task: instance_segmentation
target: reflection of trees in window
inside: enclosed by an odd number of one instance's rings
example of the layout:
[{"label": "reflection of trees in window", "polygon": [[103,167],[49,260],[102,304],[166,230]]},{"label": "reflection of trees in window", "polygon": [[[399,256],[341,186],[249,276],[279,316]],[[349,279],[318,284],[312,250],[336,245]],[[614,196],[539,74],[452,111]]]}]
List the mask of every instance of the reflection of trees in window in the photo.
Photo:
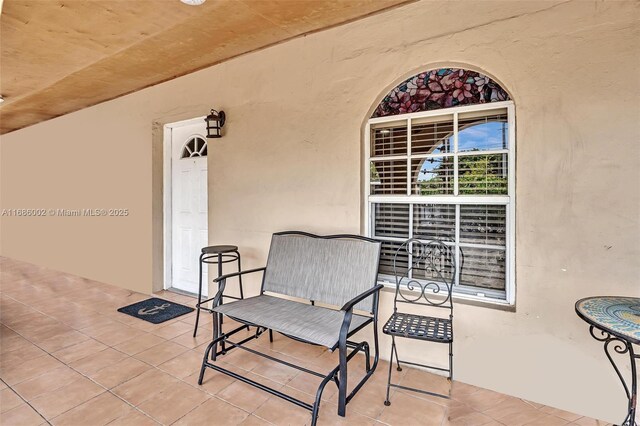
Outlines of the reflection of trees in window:
[{"label": "reflection of trees in window", "polygon": [[370,165],[370,182],[373,184],[379,184],[380,182],[380,177],[378,172],[373,162],[371,162]]},{"label": "reflection of trees in window", "polygon": [[[481,117],[460,118],[458,124],[458,181],[458,195],[465,195],[483,194],[488,195],[502,195],[507,193],[507,157],[505,153],[489,153],[485,154],[481,151],[500,150],[504,151],[507,147],[507,128],[506,115],[501,114]],[[418,189],[415,193],[421,195],[438,195],[452,192],[443,189],[453,189],[455,162],[454,156],[428,158],[418,161],[414,161],[413,168],[415,172]],[[447,146],[453,138],[453,132],[446,135],[433,145]]]},{"label": "reflection of trees in window", "polygon": [[488,154],[490,155],[470,156],[459,156],[458,159],[459,176],[458,180],[459,194],[463,195],[468,194],[491,194],[498,195],[507,193],[507,175],[505,154]]},{"label": "reflection of trees in window", "polygon": [[[507,194],[507,175],[505,154],[490,154],[486,155],[466,155],[458,157],[458,186],[460,195],[488,194],[497,195]],[[444,157],[442,158],[428,158],[421,162],[421,166],[419,170],[417,183],[419,188],[418,195],[440,195],[444,193],[443,188],[453,187],[454,157]]]},{"label": "reflection of trees in window", "polygon": [[418,186],[418,195],[436,195],[449,194],[453,193],[454,179],[454,157],[450,156],[446,157],[419,159],[418,162],[419,166],[417,182]]}]

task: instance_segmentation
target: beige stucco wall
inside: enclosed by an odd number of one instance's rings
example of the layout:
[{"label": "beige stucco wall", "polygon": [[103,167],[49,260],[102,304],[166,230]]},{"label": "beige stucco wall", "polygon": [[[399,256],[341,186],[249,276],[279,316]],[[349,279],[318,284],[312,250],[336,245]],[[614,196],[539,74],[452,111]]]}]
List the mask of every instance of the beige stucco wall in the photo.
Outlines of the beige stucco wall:
[{"label": "beige stucco wall", "polygon": [[[161,279],[151,253],[159,254],[158,215],[152,212],[152,179],[159,195],[158,163],[152,173],[152,161],[161,158],[158,138],[152,139],[154,123],[165,123],[205,114],[210,107],[223,108],[228,116],[225,138],[210,141],[209,168],[210,242],[239,244],[247,267],[263,265],[271,232],[287,229],[302,229],[317,233],[361,232],[361,132],[368,113],[388,88],[414,71],[448,64],[466,64],[492,75],[510,91],[516,103],[517,129],[517,311],[511,312],[460,304],[456,312],[456,376],[459,380],[617,423],[625,410],[623,393],[598,344],[589,337],[586,325],[575,316],[572,303],[580,297],[597,294],[640,295],[640,80],[639,3],[635,2],[421,2],[273,47],[109,102],[6,135],[1,136],[1,208],[129,208],[127,218],[1,218],[1,254],[148,293]],[[442,354],[423,345],[400,346],[413,360]],[[387,292],[381,302],[383,320],[390,314],[391,298]],[[383,356],[388,357],[388,341],[383,339]]]}]

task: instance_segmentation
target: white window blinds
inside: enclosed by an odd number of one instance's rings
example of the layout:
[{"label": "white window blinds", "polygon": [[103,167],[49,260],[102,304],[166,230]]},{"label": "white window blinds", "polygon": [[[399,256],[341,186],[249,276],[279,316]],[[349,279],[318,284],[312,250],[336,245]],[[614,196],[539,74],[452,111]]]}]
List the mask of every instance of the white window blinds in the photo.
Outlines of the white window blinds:
[{"label": "white window blinds", "polygon": [[409,237],[424,240],[438,239],[457,247],[462,267],[454,288],[455,293],[512,302],[513,296],[513,175],[511,162],[513,157],[513,106],[511,102],[483,105],[371,119],[368,125],[367,186],[367,215],[369,236],[382,240],[380,271],[381,280],[393,282],[393,258],[398,247]]}]

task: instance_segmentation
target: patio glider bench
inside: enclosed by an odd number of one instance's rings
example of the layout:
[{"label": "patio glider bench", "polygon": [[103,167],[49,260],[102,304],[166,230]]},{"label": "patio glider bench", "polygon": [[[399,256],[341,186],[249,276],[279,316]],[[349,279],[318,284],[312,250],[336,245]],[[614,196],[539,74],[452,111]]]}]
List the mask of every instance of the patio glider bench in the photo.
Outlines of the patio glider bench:
[{"label": "patio glider bench", "polygon": [[[312,411],[312,424],[316,424],[323,390],[329,382],[334,382],[338,389],[338,415],[345,416],[347,404],[373,373],[377,365],[379,356],[377,329],[378,296],[382,285],[377,285],[377,274],[381,243],[371,239],[355,235],[319,236],[301,232],[290,231],[273,234],[266,267],[229,274],[217,278],[219,289],[213,300],[214,322],[214,337],[205,352],[199,379],[201,385],[207,367],[213,369]],[[215,363],[217,357],[236,347],[322,378],[312,405],[221,367]],[[338,350],[339,364],[329,372],[320,373],[262,353],[244,344],[258,337],[268,329],[271,341],[273,331],[302,342],[325,347],[332,351]],[[227,279],[235,276],[262,272],[262,283],[260,295],[223,304],[222,297]],[[347,364],[360,350],[366,356],[364,376],[347,395]],[[373,327],[374,358],[371,364],[369,342],[352,342],[351,337],[370,323]],[[220,324],[223,315],[243,324],[223,334]],[[233,335],[254,326],[256,333],[237,342],[230,340]]]}]

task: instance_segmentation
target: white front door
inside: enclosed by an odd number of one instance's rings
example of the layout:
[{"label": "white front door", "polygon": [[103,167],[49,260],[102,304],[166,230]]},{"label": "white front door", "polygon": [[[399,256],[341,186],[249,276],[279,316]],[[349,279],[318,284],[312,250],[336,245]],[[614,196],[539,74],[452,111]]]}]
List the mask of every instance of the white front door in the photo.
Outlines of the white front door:
[{"label": "white front door", "polygon": [[[202,123],[190,124],[172,128],[171,141],[171,177],[172,181],[171,208],[171,256],[172,260],[171,269],[171,287],[193,293],[198,293],[199,269],[199,258],[202,247],[206,246],[208,241],[207,222],[207,144],[205,123],[202,119]],[[203,271],[203,294],[207,295],[207,267]]]}]

